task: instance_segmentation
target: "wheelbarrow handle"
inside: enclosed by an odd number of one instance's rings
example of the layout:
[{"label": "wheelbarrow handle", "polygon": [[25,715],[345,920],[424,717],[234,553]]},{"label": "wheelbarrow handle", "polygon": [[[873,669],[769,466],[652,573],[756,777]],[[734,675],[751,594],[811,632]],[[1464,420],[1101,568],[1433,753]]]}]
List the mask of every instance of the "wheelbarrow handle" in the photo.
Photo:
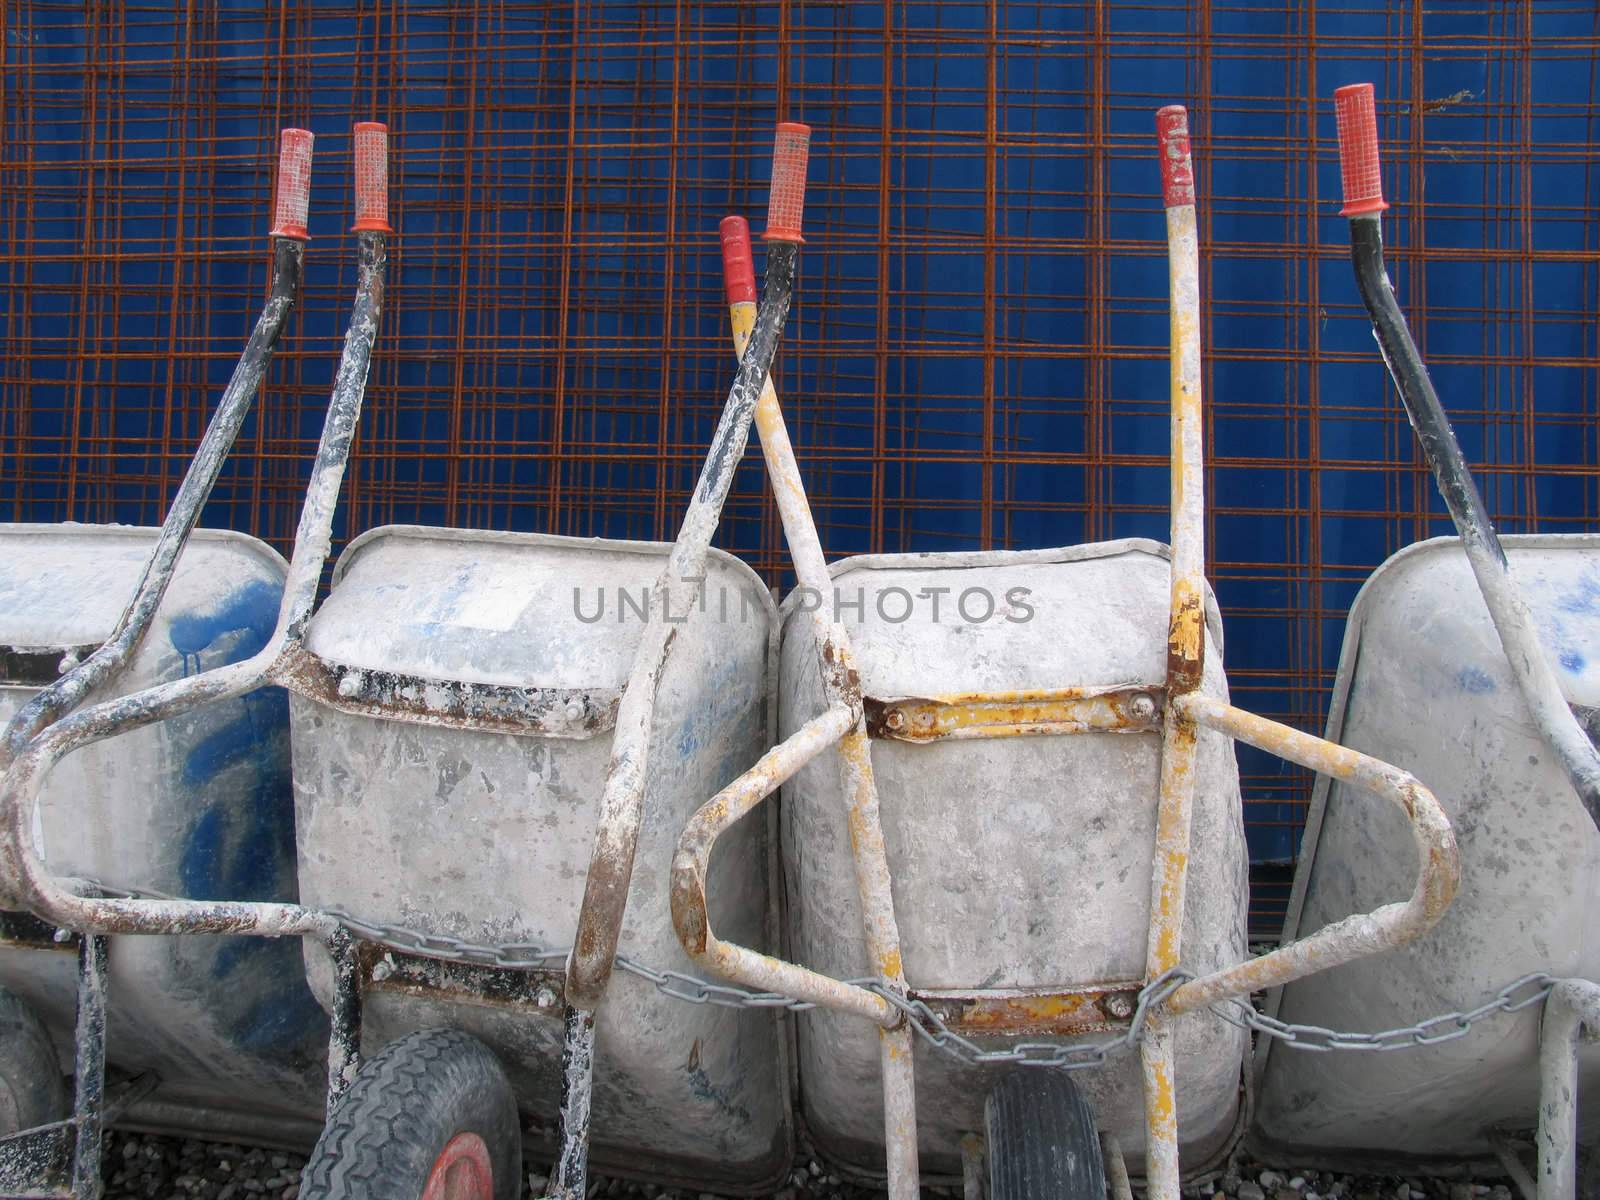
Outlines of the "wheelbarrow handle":
[{"label": "wheelbarrow handle", "polygon": [[804,202],[811,130],[807,125],[784,121],[777,126],[769,198],[768,220],[764,235],[765,239],[803,244],[802,230]]},{"label": "wheelbarrow handle", "polygon": [[719,226],[723,266],[723,274],[726,297],[729,305],[747,304],[754,305],[758,302],[749,224],[743,216],[730,215],[723,218]]},{"label": "wheelbarrow handle", "polygon": [[1157,125],[1160,165],[1164,207],[1169,208],[1196,204],[1195,181],[1192,161],[1187,112],[1182,105],[1168,105],[1157,112]]},{"label": "wheelbarrow handle", "polygon": [[173,577],[178,560],[268,370],[276,348],[298,298],[301,284],[313,137],[310,132],[293,128],[281,131],[277,193],[273,207],[273,265],[269,296],[173,499],[133,596],[105,641],[93,653],[35,695],[13,715],[0,734],[0,771],[4,770],[35,736],[78,706],[92,692],[123,672],[148,630]]},{"label": "wheelbarrow handle", "polygon": [[1369,83],[1358,83],[1339,88],[1335,93],[1336,126],[1340,152],[1341,177],[1344,201],[1340,214],[1348,218],[1374,215],[1386,210],[1388,206],[1382,195],[1381,167],[1373,86]]},{"label": "wheelbarrow handle", "polygon": [[388,158],[388,131],[384,123],[362,122],[355,125],[353,130],[356,219],[352,232],[394,233],[388,219],[388,195],[387,180]]},{"label": "wheelbarrow handle", "polygon": [[[567,966],[567,994],[572,1008],[597,1008],[612,973],[637,849],[655,696],[674,641],[668,621],[648,623],[619,705],[573,952]],[[779,125],[773,161],[773,220],[769,220],[765,302],[760,307],[747,352],[742,356],[685,514],[656,587],[658,591],[699,579],[738,465],[743,458],[757,401],[767,385],[789,307],[798,250],[808,127]]]},{"label": "wheelbarrow handle", "polygon": [[307,224],[314,135],[311,131],[295,128],[286,128],[280,132],[280,153],[274,205],[274,218],[271,237],[288,238],[303,242],[308,240]]},{"label": "wheelbarrow handle", "polygon": [[1544,741],[1551,747],[1591,820],[1600,828],[1600,753],[1571,709],[1542,644],[1534,618],[1511,573],[1504,551],[1396,298],[1384,266],[1380,214],[1388,207],[1382,195],[1378,138],[1372,84],[1362,83],[1339,88],[1335,100],[1345,201],[1342,213],[1350,220],[1352,260],[1359,288],[1383,357],[1454,524],[1504,650],[1512,676]]}]

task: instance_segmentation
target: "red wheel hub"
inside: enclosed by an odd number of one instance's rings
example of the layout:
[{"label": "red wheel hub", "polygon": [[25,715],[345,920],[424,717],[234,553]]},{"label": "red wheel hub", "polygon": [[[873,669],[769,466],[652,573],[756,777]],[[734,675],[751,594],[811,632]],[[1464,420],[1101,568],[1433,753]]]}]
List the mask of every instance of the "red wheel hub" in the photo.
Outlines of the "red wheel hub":
[{"label": "red wheel hub", "polygon": [[420,1200],[494,1200],[493,1171],[486,1144],[476,1133],[466,1132],[457,1135],[448,1143],[435,1161]]}]

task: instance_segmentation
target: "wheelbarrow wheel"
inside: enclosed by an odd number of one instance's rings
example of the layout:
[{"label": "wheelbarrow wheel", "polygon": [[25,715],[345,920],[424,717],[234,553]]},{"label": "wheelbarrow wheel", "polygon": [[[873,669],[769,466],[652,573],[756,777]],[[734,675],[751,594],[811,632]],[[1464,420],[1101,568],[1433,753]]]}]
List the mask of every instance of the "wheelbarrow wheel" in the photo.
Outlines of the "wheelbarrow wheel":
[{"label": "wheelbarrow wheel", "polygon": [[40,1019],[26,1003],[9,992],[0,988],[0,1137],[60,1120],[68,1113],[67,1087],[51,1037]]},{"label": "wheelbarrow wheel", "polygon": [[521,1154],[520,1126],[514,1094],[502,1068],[490,1050],[474,1037],[456,1030],[429,1030],[396,1039],[364,1065],[327,1122],[304,1172],[300,1200],[516,1200],[520,1196]]},{"label": "wheelbarrow wheel", "polygon": [[1044,1069],[1030,1069],[1006,1076],[989,1094],[985,1108],[986,1152],[990,1200],[1104,1200],[1107,1194],[1103,1159],[1093,1115],[1077,1086],[1065,1074]]}]

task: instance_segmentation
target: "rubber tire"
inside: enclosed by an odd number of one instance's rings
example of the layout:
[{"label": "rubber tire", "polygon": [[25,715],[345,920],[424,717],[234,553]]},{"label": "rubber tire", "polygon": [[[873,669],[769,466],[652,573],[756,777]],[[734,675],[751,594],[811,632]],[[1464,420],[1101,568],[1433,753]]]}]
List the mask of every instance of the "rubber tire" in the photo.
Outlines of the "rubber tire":
[{"label": "rubber tire", "polygon": [[365,1063],[325,1126],[303,1174],[300,1200],[419,1200],[437,1158],[455,1135],[469,1131],[484,1139],[493,1169],[495,1200],[517,1200],[522,1195],[520,1122],[514,1094],[502,1067],[490,1050],[474,1037],[460,1031],[443,1029],[417,1032],[393,1041]]},{"label": "rubber tire", "polygon": [[68,1089],[53,1042],[43,1023],[29,1006],[10,992],[0,989],[0,1137],[60,1120],[69,1114]]},{"label": "rubber tire", "polygon": [[986,1159],[990,1200],[1105,1200],[1107,1193],[1103,1157],[1093,1115],[1078,1088],[1065,1073],[1041,1068],[1021,1070],[1007,1076],[990,1092],[985,1105]]}]

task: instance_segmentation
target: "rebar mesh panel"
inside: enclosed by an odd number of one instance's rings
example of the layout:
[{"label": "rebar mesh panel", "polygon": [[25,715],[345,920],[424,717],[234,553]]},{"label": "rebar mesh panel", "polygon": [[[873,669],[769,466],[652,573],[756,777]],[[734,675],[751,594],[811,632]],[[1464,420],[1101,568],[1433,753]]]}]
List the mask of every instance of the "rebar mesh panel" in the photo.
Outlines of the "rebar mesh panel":
[{"label": "rebar mesh panel", "polygon": [[[1407,542],[1448,530],[1371,341],[1345,257],[1331,95],[1344,82],[1377,84],[1391,271],[1497,523],[1506,531],[1582,529],[1597,512],[1596,7],[1577,3],[1132,3],[490,4],[66,5],[7,4],[0,203],[0,516],[23,521],[158,521],[264,296],[276,130],[299,125],[317,134],[305,300],[206,519],[287,545],[327,395],[354,277],[350,126],[389,123],[393,282],[338,532],[396,521],[648,538],[671,537],[732,372],[716,255],[719,217],[762,213],[774,121],[815,126],[799,297],[777,375],[828,553],[1038,546],[1166,533],[1166,276],[1152,114],[1169,101],[1189,105],[1201,206],[1208,411],[1209,569],[1226,616],[1228,666],[1240,703],[1310,730],[1321,727],[1348,604],[1371,569]],[[1244,752],[1258,930],[1274,928],[1309,786],[1304,774]],[[782,584],[785,546],[753,457],[732,496],[719,541]]]}]

